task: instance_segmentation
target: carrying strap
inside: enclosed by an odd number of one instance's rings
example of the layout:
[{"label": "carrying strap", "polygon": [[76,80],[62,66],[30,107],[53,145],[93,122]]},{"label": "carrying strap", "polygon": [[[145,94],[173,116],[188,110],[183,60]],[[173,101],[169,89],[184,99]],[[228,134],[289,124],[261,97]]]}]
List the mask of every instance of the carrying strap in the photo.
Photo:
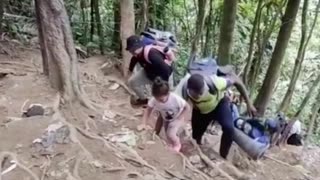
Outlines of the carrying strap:
[{"label": "carrying strap", "polygon": [[[211,76],[204,75],[203,78],[204,76],[204,80],[207,85],[209,89],[209,93],[213,95],[215,95],[219,92],[218,91],[213,81],[210,77]],[[189,97],[187,91],[187,83],[186,81],[183,85],[182,90],[182,97],[187,100],[189,99]],[[218,95],[217,98],[218,100]],[[192,99],[191,97],[190,99]]]},{"label": "carrying strap", "polygon": [[165,60],[164,60],[166,64],[169,64],[167,65],[171,66],[174,59],[175,59],[174,54],[169,48],[170,47],[165,47],[154,45],[146,45],[144,48],[144,58],[147,62],[151,64],[151,62],[148,57],[149,55],[149,53],[151,49],[155,49],[160,52],[165,56]]}]

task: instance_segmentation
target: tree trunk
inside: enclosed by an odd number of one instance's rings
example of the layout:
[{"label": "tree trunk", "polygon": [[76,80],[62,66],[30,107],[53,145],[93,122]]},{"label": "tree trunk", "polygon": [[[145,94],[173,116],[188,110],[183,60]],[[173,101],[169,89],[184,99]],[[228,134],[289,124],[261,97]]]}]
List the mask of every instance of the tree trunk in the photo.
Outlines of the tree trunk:
[{"label": "tree trunk", "polygon": [[35,5],[36,17],[38,29],[39,39],[39,41],[42,57],[43,71],[44,75],[49,76],[49,69],[48,60],[47,45],[44,37],[43,26],[41,20],[41,14],[39,5],[39,1],[42,1],[40,0],[35,0]]},{"label": "tree trunk", "polygon": [[211,47],[212,37],[212,29],[213,7],[213,0],[210,0],[209,7],[209,13],[206,19],[206,26],[207,30],[206,28],[205,42],[203,50],[203,56],[205,57],[210,56],[212,51],[211,52],[212,46]]},{"label": "tree trunk", "polygon": [[88,32],[89,24],[88,26],[87,21],[85,9],[87,7],[86,0],[81,0],[80,4],[82,19],[82,21],[84,28],[83,36],[85,37],[84,42],[81,43],[87,44],[89,42],[88,37]]},{"label": "tree trunk", "polygon": [[0,34],[3,30],[2,27],[3,19],[4,9],[6,2],[5,4],[6,0],[1,0],[0,3]]},{"label": "tree trunk", "polygon": [[218,56],[219,64],[221,65],[225,65],[230,64],[230,60],[232,51],[233,39],[234,29],[235,25],[237,8],[238,0],[224,0],[223,9],[222,22],[220,30],[219,45]]},{"label": "tree trunk", "polygon": [[139,29],[139,33],[143,31],[144,31],[147,26],[148,20],[148,8],[149,0],[143,0],[142,14],[142,19],[141,24]]},{"label": "tree trunk", "polygon": [[97,29],[99,37],[99,43],[100,51],[103,56],[104,52],[104,36],[103,29],[101,21],[100,13],[99,8],[99,0],[94,0],[94,9],[96,10],[94,10],[96,22]]},{"label": "tree trunk", "polygon": [[112,49],[117,53],[115,54],[121,55],[121,48],[120,31],[120,21],[121,17],[120,10],[120,2],[118,1],[114,1],[113,6],[114,25],[113,32],[112,45]]},{"label": "tree trunk", "polygon": [[308,28],[307,27],[308,24],[307,19],[307,15],[309,0],[305,0],[302,12],[301,38],[298,53],[296,58],[295,63],[294,69],[291,78],[291,80],[286,93],[279,108],[279,111],[287,112],[289,106],[295,89],[296,83],[298,79],[302,68],[302,64],[304,60],[307,47],[310,39],[311,39],[313,32],[313,30],[317,22],[320,5],[320,1],[318,1],[318,4],[316,8],[315,16],[313,21],[312,26],[309,32],[308,37],[306,37]]},{"label": "tree trunk", "polygon": [[131,55],[125,48],[126,46],[126,39],[130,36],[135,34],[135,23],[134,8],[134,4],[133,0],[120,0],[121,18],[121,27],[120,25],[121,31],[122,50],[123,66],[123,73],[126,78],[128,74],[128,69],[130,61]]},{"label": "tree trunk", "polygon": [[248,86],[248,77],[250,69],[252,65],[252,58],[254,50],[254,47],[257,27],[259,26],[258,22],[260,22],[261,14],[262,7],[263,3],[264,0],[259,0],[256,10],[255,19],[254,18],[253,26],[250,38],[250,42],[248,55],[247,60],[247,64],[246,64],[243,76],[243,80],[246,86],[247,84]]},{"label": "tree trunk", "polygon": [[196,32],[192,42],[191,49],[191,55],[197,53],[197,48],[199,41],[201,37],[204,26],[205,19],[206,15],[206,12],[207,0],[198,0],[199,8],[200,9],[198,12],[196,24]]},{"label": "tree trunk", "polygon": [[310,118],[310,123],[308,129],[306,137],[306,142],[308,142],[309,141],[310,137],[313,133],[314,127],[315,122],[319,115],[320,105],[320,91],[319,91],[315,101],[313,105],[311,113],[312,113],[311,120]]},{"label": "tree trunk", "polygon": [[80,86],[77,67],[77,57],[75,49],[69,20],[64,4],[64,0],[41,0],[37,1],[38,5],[40,17],[40,24],[44,33],[43,40],[39,40],[45,42],[47,55],[49,59],[49,79],[52,87],[56,89],[60,92],[65,103],[70,103],[78,100],[84,105],[89,107],[89,103],[82,95],[82,90]]},{"label": "tree trunk", "polygon": [[91,30],[90,39],[92,43],[93,41],[93,37],[95,33],[95,24],[96,24],[94,15],[95,15],[94,11],[95,7],[94,8],[95,4],[95,0],[91,0],[91,5],[90,9],[91,7],[91,13],[90,11],[91,15],[91,20],[90,18],[91,23],[90,21],[91,26]]},{"label": "tree trunk", "polygon": [[289,0],[287,6],[286,11],[282,20],[282,24],[278,36],[276,45],[273,52],[269,67],[262,86],[255,102],[255,106],[257,107],[259,114],[263,116],[265,112],[267,105],[269,102],[274,88],[280,72],[280,69],[285,53],[291,34],[299,8],[300,0]]},{"label": "tree trunk", "polygon": [[303,110],[309,101],[312,96],[313,93],[315,89],[317,89],[318,86],[320,82],[320,72],[318,72],[318,75],[314,82],[313,82],[301,104],[299,108],[298,109],[298,110],[295,115],[295,117],[299,118],[301,114],[303,111]]},{"label": "tree trunk", "polygon": [[[258,30],[257,41],[258,52],[255,59],[249,73],[249,85],[248,83],[251,98],[253,98],[254,93],[253,93],[256,87],[257,81],[258,76],[261,71],[261,66],[267,45],[274,29],[279,15],[281,12],[279,9],[269,20],[268,14],[264,22],[264,26],[269,28],[263,30],[261,33],[260,26],[258,26]],[[272,8],[272,6],[268,6],[267,9],[267,15],[269,11],[273,13],[274,11]],[[260,24],[261,18],[260,19],[258,24]]]}]

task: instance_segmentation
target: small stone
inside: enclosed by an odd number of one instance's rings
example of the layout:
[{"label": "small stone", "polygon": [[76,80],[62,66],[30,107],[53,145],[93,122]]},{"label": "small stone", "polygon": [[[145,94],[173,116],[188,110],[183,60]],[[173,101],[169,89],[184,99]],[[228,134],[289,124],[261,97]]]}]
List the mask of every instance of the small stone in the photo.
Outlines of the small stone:
[{"label": "small stone", "polygon": [[45,111],[44,107],[40,104],[32,104],[23,115],[27,117],[38,116],[43,116]]},{"label": "small stone", "polygon": [[147,141],[146,144],[151,145],[155,144],[155,141]]},{"label": "small stone", "polygon": [[190,156],[189,159],[192,164],[200,164],[201,163],[201,159],[199,155],[192,155],[194,156]]},{"label": "small stone", "polygon": [[119,84],[115,83],[109,87],[109,90],[115,90],[119,88],[121,86]]},{"label": "small stone", "polygon": [[97,168],[102,168],[104,166],[101,162],[97,161],[93,161],[92,164]]}]

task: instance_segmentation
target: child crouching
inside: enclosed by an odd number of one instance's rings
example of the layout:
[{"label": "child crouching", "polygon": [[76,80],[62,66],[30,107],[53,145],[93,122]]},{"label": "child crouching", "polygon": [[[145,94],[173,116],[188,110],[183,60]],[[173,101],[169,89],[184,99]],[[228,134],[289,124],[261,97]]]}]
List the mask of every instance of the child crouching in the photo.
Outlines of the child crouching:
[{"label": "child crouching", "polygon": [[159,112],[161,117],[163,121],[163,125],[168,142],[167,142],[170,149],[175,150],[173,151],[179,152],[181,148],[180,138],[177,135],[178,131],[184,124],[184,120],[190,108],[185,100],[179,96],[171,92],[169,87],[168,82],[164,81],[158,77],[153,84],[152,89],[152,93],[153,97],[149,100],[148,105],[143,117],[143,122],[146,126],[147,121],[150,117],[152,111],[155,110]]}]

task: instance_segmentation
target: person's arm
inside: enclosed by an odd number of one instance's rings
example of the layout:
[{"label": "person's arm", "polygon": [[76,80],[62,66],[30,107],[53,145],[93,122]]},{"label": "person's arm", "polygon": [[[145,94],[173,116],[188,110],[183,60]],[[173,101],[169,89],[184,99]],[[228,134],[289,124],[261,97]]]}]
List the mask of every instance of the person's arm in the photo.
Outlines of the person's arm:
[{"label": "person's arm", "polygon": [[150,117],[151,113],[153,109],[152,107],[148,106],[147,107],[144,112],[144,114],[142,119],[142,123],[146,128],[148,120]]},{"label": "person's arm", "polygon": [[133,56],[130,61],[129,68],[129,72],[132,73],[134,68],[138,61],[137,57]]},{"label": "person's arm", "polygon": [[185,116],[186,118],[188,114],[191,110],[191,107],[190,106],[186,101],[185,104],[181,113],[177,118],[177,119],[181,120],[185,118]]},{"label": "person's arm", "polygon": [[245,101],[248,106],[252,106],[253,108],[253,105],[250,99],[247,91],[245,87],[245,86],[242,81],[238,76],[233,73],[227,76],[227,77],[231,84],[233,84],[244,98]]}]

